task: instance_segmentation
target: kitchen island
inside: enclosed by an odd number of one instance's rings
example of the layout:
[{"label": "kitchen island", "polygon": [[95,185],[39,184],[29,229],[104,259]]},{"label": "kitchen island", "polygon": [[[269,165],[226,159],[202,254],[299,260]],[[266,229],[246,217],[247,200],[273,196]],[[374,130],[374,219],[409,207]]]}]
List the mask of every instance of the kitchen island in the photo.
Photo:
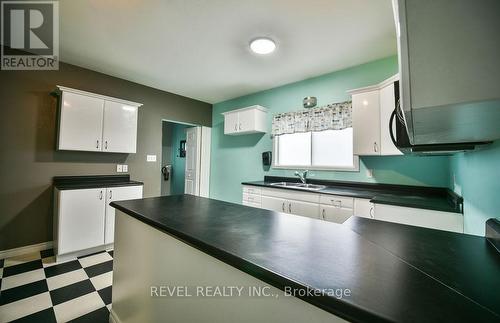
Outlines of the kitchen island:
[{"label": "kitchen island", "polygon": [[500,255],[484,238],[353,217],[342,225],[199,197],[180,195],[111,203],[117,210],[114,261],[113,289],[111,317],[114,322],[154,322],[168,320],[174,322],[344,322],[398,322],[407,321],[430,322],[491,322],[500,320],[500,275]]}]

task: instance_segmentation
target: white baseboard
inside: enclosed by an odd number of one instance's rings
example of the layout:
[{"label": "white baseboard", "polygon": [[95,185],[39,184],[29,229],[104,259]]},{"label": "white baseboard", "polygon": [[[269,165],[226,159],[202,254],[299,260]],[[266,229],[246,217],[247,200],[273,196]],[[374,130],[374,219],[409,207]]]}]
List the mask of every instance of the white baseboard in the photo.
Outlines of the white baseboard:
[{"label": "white baseboard", "polygon": [[49,241],[41,243],[12,249],[11,249],[0,251],[0,259],[3,259],[22,255],[36,252],[49,249],[53,247],[53,241]]},{"label": "white baseboard", "polygon": [[109,323],[121,323],[121,322],[118,318],[116,314],[113,310],[113,308],[111,308],[110,313],[109,319]]}]

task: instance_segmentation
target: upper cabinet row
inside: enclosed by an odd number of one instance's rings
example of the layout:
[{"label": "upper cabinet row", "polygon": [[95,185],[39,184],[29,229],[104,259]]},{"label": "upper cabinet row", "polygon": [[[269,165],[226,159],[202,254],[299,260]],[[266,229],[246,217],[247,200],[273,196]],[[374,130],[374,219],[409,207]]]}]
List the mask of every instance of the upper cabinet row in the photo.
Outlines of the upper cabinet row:
[{"label": "upper cabinet row", "polygon": [[244,108],[230,111],[223,113],[224,117],[224,134],[229,135],[236,135],[256,133],[266,133],[266,121],[267,109],[263,107],[258,105],[248,107]]},{"label": "upper cabinet row", "polygon": [[352,96],[352,113],[353,135],[353,150],[354,154],[359,156],[374,155],[402,155],[401,151],[397,149],[391,139],[389,129],[389,122],[391,115],[395,108],[396,104],[395,83],[400,78],[396,75],[388,79],[377,85],[349,91]]},{"label": "upper cabinet row", "polygon": [[138,109],[142,104],[104,96],[64,87],[58,85],[58,91],[60,95],[59,106],[59,125],[57,149],[62,150],[89,151],[124,153],[136,153],[137,131]]}]

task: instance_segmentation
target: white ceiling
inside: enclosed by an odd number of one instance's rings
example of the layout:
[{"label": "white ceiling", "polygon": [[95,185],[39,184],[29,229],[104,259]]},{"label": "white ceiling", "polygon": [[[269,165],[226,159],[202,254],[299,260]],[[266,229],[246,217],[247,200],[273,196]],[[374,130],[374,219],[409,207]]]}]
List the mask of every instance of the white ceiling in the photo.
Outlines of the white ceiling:
[{"label": "white ceiling", "polygon": [[[167,91],[208,102],[213,103],[312,77],[391,55],[397,51],[391,0],[164,0],[60,0],[60,60],[73,64]],[[250,40],[259,36],[272,37],[278,44],[277,50],[269,56],[259,56],[250,52],[248,46]]]}]

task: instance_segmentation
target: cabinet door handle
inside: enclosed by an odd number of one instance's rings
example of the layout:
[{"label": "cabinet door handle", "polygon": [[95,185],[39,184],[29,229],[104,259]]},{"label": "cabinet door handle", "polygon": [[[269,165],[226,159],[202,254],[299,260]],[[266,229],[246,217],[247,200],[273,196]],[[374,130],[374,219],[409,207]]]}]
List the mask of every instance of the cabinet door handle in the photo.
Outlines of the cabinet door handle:
[{"label": "cabinet door handle", "polygon": [[322,209],[322,217],[324,221],[325,219],[325,209]]},{"label": "cabinet door handle", "polygon": [[289,213],[293,212],[292,211],[291,207],[291,203],[289,203],[288,206]]},{"label": "cabinet door handle", "polygon": [[236,123],[234,126],[234,130],[237,131],[238,130],[237,125]]},{"label": "cabinet door handle", "polygon": [[375,208],[371,207],[369,212],[370,214],[370,218],[374,219],[372,218],[374,218],[374,214],[373,213],[374,209]]},{"label": "cabinet door handle", "polygon": [[377,142],[374,142],[374,152],[378,152],[378,147]]},{"label": "cabinet door handle", "polygon": [[340,200],[333,200],[332,198],[331,202],[332,201],[333,206],[338,208],[342,207],[342,201]]},{"label": "cabinet door handle", "polygon": [[99,199],[102,200],[103,196],[103,191],[101,190],[99,195]]},{"label": "cabinet door handle", "polygon": [[285,202],[283,202],[282,205],[282,211],[285,212]]},{"label": "cabinet door handle", "polygon": [[97,138],[96,144],[96,148],[99,148],[99,141]]},{"label": "cabinet door handle", "polygon": [[105,149],[109,148],[108,147],[108,142],[106,139],[105,144]]},{"label": "cabinet door handle", "polygon": [[242,130],[242,126],[240,122],[239,125],[239,130]]},{"label": "cabinet door handle", "polygon": [[110,192],[109,197],[111,201],[112,198],[112,190],[110,190]]}]

